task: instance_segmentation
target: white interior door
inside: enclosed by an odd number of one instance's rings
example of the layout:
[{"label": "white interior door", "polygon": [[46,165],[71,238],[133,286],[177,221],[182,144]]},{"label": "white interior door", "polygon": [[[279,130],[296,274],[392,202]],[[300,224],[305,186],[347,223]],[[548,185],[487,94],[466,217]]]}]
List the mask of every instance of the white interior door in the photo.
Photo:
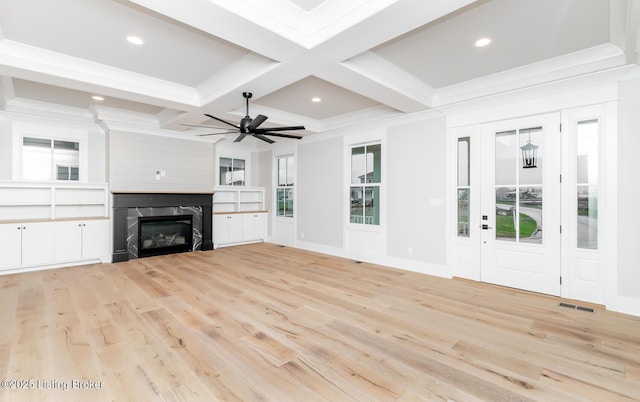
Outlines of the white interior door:
[{"label": "white interior door", "polygon": [[481,143],[481,281],[553,295],[560,295],[560,114],[549,114],[483,125]]}]

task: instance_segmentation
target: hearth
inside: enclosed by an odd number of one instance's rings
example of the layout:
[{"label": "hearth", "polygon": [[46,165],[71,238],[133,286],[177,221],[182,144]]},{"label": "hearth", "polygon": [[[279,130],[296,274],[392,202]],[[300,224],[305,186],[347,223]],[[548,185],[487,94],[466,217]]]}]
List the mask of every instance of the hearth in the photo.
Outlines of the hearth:
[{"label": "hearth", "polygon": [[180,252],[189,251],[193,248],[193,215],[161,216],[138,217],[138,257],[144,257]]}]

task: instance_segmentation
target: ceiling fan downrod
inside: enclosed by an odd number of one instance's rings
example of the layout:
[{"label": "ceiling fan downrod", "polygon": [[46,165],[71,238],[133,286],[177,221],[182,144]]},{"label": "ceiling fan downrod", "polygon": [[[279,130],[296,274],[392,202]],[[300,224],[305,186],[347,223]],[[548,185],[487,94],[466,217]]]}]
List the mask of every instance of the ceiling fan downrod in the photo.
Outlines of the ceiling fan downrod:
[{"label": "ceiling fan downrod", "polygon": [[246,113],[245,117],[248,118],[249,118],[249,99],[252,98],[252,93],[250,92],[243,92],[243,96],[246,100]]}]

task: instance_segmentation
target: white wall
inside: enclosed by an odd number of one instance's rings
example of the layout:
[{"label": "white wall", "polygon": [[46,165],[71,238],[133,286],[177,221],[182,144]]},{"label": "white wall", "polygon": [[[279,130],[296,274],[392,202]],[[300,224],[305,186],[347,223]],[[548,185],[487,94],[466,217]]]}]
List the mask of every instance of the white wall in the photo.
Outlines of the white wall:
[{"label": "white wall", "polygon": [[212,192],[214,184],[213,144],[209,143],[114,130],[109,133],[109,168],[110,186],[112,192],[176,192],[199,193]]},{"label": "white wall", "polygon": [[618,289],[619,295],[640,300],[640,255],[638,251],[640,247],[640,215],[638,211],[640,204],[640,178],[638,165],[640,158],[640,78],[621,82],[619,86],[618,127],[618,159],[617,163],[618,173],[618,203],[617,207],[618,219],[618,245],[617,249],[618,265]]},{"label": "white wall", "polygon": [[[272,216],[275,215],[275,211],[272,205],[272,200],[274,196],[273,192],[272,179],[273,170],[272,163],[272,153],[271,149],[260,152],[256,152],[252,153],[252,157],[254,169],[253,168],[252,176],[256,178],[256,186],[265,188],[265,209],[271,212]],[[272,219],[269,219],[268,235],[271,235],[272,231]]]},{"label": "white wall", "polygon": [[0,117],[0,180],[10,180],[12,177],[12,144],[11,121],[7,119]]},{"label": "white wall", "polygon": [[294,207],[297,221],[297,241],[312,243],[323,246],[342,248],[343,244],[343,179],[343,143],[341,138],[334,138],[325,140],[299,144],[297,152],[297,180],[296,184],[297,200]]},{"label": "white wall", "polygon": [[388,200],[387,204],[387,252],[389,256],[443,265],[446,263],[446,238],[445,233],[446,223],[445,204],[446,130],[444,117],[430,120],[393,127],[388,130],[387,143],[387,161],[386,192]]},{"label": "white wall", "polygon": [[106,150],[107,146],[106,141],[106,135],[103,130],[97,128],[89,131],[88,142],[88,150],[89,154],[88,163],[88,182],[93,183],[102,183],[106,182],[107,172],[107,154]]}]

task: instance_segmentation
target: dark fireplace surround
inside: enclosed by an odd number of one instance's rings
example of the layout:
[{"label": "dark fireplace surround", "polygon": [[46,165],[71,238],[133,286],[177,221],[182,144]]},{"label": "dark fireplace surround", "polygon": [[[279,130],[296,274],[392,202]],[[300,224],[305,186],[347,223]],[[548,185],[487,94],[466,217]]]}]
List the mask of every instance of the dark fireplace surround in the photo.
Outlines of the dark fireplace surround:
[{"label": "dark fireplace surround", "polygon": [[147,251],[138,250],[139,228],[139,221],[161,221],[173,218],[188,217],[193,225],[193,237],[185,236],[191,243],[188,247],[192,250],[213,250],[212,233],[212,193],[185,194],[163,193],[114,193],[112,206],[113,210],[113,247],[112,262],[121,262],[140,257],[161,254],[169,252],[189,251],[185,245],[170,247],[160,252],[152,249]]}]

